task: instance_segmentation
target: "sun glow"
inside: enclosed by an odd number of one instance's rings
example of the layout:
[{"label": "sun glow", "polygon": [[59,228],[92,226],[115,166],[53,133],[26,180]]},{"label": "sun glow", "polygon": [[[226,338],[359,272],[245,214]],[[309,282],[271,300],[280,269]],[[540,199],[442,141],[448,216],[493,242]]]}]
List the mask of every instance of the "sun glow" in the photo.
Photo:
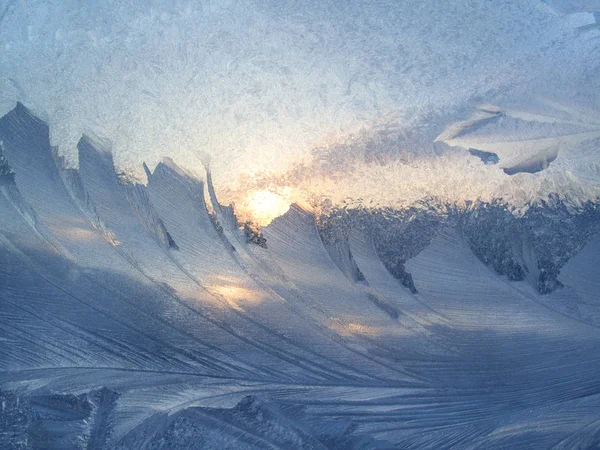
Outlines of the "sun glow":
[{"label": "sun glow", "polygon": [[260,226],[266,226],[274,219],[284,214],[289,209],[291,202],[291,193],[289,188],[282,188],[284,189],[270,190],[268,189],[251,191],[244,203],[244,208],[249,217]]}]

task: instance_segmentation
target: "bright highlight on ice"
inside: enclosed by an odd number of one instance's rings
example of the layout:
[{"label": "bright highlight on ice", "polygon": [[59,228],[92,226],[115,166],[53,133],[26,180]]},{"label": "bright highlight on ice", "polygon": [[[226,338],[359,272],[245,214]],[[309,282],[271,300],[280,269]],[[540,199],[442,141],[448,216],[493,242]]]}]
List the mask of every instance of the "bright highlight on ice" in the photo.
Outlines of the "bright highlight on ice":
[{"label": "bright highlight on ice", "polygon": [[268,189],[253,191],[249,194],[247,200],[243,206],[243,210],[247,212],[252,220],[259,225],[265,226],[272,222],[273,219],[282,215],[289,210],[290,204],[290,192],[289,188],[278,189],[279,194]]},{"label": "bright highlight on ice", "polygon": [[139,450],[390,449],[589,449],[600,443],[600,0],[419,0],[287,0],[0,0],[0,450],[44,448]]}]

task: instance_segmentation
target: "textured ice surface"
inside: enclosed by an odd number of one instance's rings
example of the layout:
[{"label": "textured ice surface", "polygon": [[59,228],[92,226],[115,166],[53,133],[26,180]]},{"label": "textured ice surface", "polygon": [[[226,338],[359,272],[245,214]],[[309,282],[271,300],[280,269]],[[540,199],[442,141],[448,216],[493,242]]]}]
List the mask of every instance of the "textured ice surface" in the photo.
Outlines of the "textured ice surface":
[{"label": "textured ice surface", "polygon": [[597,0],[401,1],[109,0],[0,0],[0,449],[226,449],[543,448],[572,449],[600,447],[600,95],[600,4]]},{"label": "textured ice surface", "polygon": [[[460,221],[441,208],[375,215],[371,225],[333,220],[327,229],[308,207],[296,205],[262,230],[267,247],[248,242],[229,208],[219,204],[213,188],[167,159],[148,172],[148,185],[136,184],[116,174],[112,155],[101,142],[86,136],[78,142],[80,169],[68,169],[50,145],[48,126],[21,105],[0,120],[3,174],[0,197],[0,448],[174,449],[195,448],[592,448],[598,443],[600,414],[599,353],[598,240],[595,210],[570,212],[563,202],[530,209],[520,220],[508,211],[459,213]],[[553,263],[562,286],[543,296],[531,276],[514,282],[502,273],[507,257],[540,272]],[[520,221],[520,248],[505,245],[502,230]],[[399,262],[414,284],[413,292],[398,281],[389,261]]]},{"label": "textured ice surface", "polygon": [[[438,2],[360,1],[342,5],[337,1],[282,2],[230,1],[116,1],[60,2],[3,0],[0,4],[0,114],[5,114],[20,100],[49,122],[51,142],[73,167],[78,161],[77,143],[83,133],[111,140],[118,169],[143,180],[142,160],[152,168],[166,155],[197,174],[202,171],[198,153],[211,154],[215,185],[224,201],[242,203],[248,193],[243,176],[289,171],[289,183],[300,188],[295,194],[305,201],[310,194],[331,195],[333,200],[397,206],[431,194],[454,200],[501,197],[518,201],[546,195],[553,187],[579,183],[564,171],[598,184],[598,171],[587,163],[598,159],[597,144],[587,157],[570,159],[567,147],[549,167],[565,164],[559,172],[535,178],[533,184],[517,179],[507,181],[500,167],[478,167],[466,155],[432,159],[427,144],[451,122],[465,119],[473,107],[489,103],[502,107],[508,100],[521,100],[513,109],[521,110],[531,105],[525,97],[535,95],[594,109],[596,128],[584,132],[597,132],[598,53],[597,2],[555,1]],[[380,158],[349,162],[345,174],[325,173],[303,184],[293,176],[299,164],[308,164],[312,173],[319,168],[318,149],[342,144],[344,153],[377,146],[399,127],[407,139],[380,148]],[[393,165],[383,175],[390,189],[380,190],[381,167],[402,148],[417,148],[417,160],[410,167]],[[532,149],[521,154],[501,155],[502,169],[540,164],[528,159]],[[497,143],[512,137],[511,129],[503,131]],[[587,199],[598,193],[585,191],[577,194]],[[365,133],[373,137],[369,143],[360,137]],[[581,123],[588,114],[584,112],[576,120]],[[568,138],[561,146],[574,143]]]}]

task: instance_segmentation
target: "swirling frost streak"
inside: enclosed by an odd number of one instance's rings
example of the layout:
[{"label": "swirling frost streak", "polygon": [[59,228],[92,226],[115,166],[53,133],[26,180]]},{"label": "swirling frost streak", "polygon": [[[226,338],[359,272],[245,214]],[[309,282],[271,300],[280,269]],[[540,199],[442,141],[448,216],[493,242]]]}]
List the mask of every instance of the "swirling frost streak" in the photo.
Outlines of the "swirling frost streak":
[{"label": "swirling frost streak", "polygon": [[[294,314],[287,306],[285,300],[267,291],[261,289],[232,257],[214,229],[205,207],[202,184],[182,177],[173,169],[164,164],[160,164],[149,178],[148,188],[153,202],[179,247],[173,255],[187,271],[209,291],[218,296],[227,296],[228,289],[237,297],[237,291],[247,298],[233,298],[234,308],[243,310],[245,317],[267,327],[271,331],[275,331],[281,336],[277,346],[286,353],[295,354],[295,360],[324,374],[328,378],[349,377],[349,374],[332,373],[335,366],[334,360],[322,357],[319,353],[324,353],[330,357],[344,350],[339,348],[330,348],[326,338],[314,334],[315,329],[298,329],[290,326],[304,318]],[[238,241],[233,244],[240,250],[238,254],[245,251]],[[292,344],[287,336],[294,336],[297,345]],[[325,346],[316,353],[311,349]],[[248,255],[243,259],[251,263]],[[357,369],[347,366],[353,372]]]},{"label": "swirling frost streak", "polygon": [[[134,216],[131,203],[139,199],[127,199],[127,189],[145,190],[143,186],[139,185],[134,187],[119,184],[115,176],[110,154],[103,153],[90,146],[81,147],[80,157],[82,179],[96,206],[100,216],[115,234],[121,243],[118,249],[145,275],[160,286],[171,286],[175,291],[171,301],[180,299],[188,310],[184,312],[190,320],[195,314],[196,326],[202,322],[204,339],[220,349],[230,352],[237,352],[249,361],[260,361],[273,374],[282,369],[281,360],[268,357],[277,355],[274,343],[263,343],[263,337],[246,321],[199,285],[196,280],[177,263],[176,257],[170,253],[176,250],[161,248],[156,241],[157,237],[150,234],[155,230],[148,231]],[[152,211],[153,205],[139,205]],[[213,266],[216,274],[220,273],[218,266]],[[149,226],[153,225],[151,216]],[[240,346],[245,350],[240,352]]]},{"label": "swirling frost streak", "polygon": [[[440,233],[422,253],[405,263],[420,294],[413,295],[387,273],[367,236],[352,233],[348,247],[366,282],[353,282],[335,264],[320,240],[312,215],[296,206],[265,229],[267,250],[220,238],[205,210],[202,185],[171,167],[160,165],[150,177],[149,187],[119,184],[109,154],[85,139],[80,142],[80,171],[62,175],[49,147],[47,127],[21,107],[0,120],[0,135],[7,160],[16,174],[15,183],[0,186],[0,386],[4,389],[22,388],[26,391],[77,392],[104,385],[121,393],[114,414],[115,429],[110,445],[140,449],[182,417],[194,418],[193,434],[213,429],[202,439],[229,439],[243,447],[278,448],[289,436],[316,447],[319,427],[335,429],[350,420],[355,426],[352,436],[372,436],[400,448],[587,448],[598,443],[600,402],[597,273],[598,238],[594,240],[563,268],[561,279],[567,287],[543,298],[524,283],[512,283],[490,271],[472,253],[462,237],[453,228]],[[269,411],[272,428],[261,428],[210,409],[188,409],[195,406],[229,408],[248,395],[269,399],[255,407]],[[398,318],[390,317],[370,295],[398,310]],[[306,426],[289,420],[300,405]],[[179,249],[169,248],[165,232],[169,232]],[[230,295],[219,283],[245,294]]]},{"label": "swirling frost streak", "polygon": [[[24,173],[16,181],[25,198],[35,209],[42,226],[46,226],[52,235],[47,239],[57,241],[65,255],[76,260],[85,272],[85,276],[78,280],[60,280],[64,289],[80,298],[97,300],[99,309],[107,308],[111,317],[120,317],[129,313],[129,326],[143,327],[146,334],[154,336],[158,333],[169,335],[165,351],[170,352],[188,347],[193,351],[199,351],[200,342],[182,334],[180,330],[192,330],[198,325],[182,327],[180,318],[185,317],[185,313],[164,302],[167,298],[164,292],[157,292],[127,263],[119,255],[97,232],[81,213],[65,190],[51,156],[48,144],[47,129],[26,113],[8,116],[3,119],[14,127],[4,127],[3,137],[6,152],[14,169]],[[26,246],[37,251],[50,251],[39,243]],[[170,323],[174,308],[175,330],[165,327],[164,320]],[[14,141],[10,139],[10,132],[16,130]],[[143,320],[135,320],[139,316],[148,316]],[[51,268],[53,264],[46,264],[44,270]],[[215,364],[215,358],[211,358],[210,366]],[[128,302],[135,303],[135,307],[128,306]],[[87,280],[96,279],[98,283]],[[154,299],[160,302],[152,304]],[[53,307],[50,302],[46,307]],[[124,297],[119,299],[118,293]],[[23,136],[31,138],[24,140]]]},{"label": "swirling frost streak", "polygon": [[[364,339],[363,343],[355,344],[355,349],[360,350],[366,349],[375,362],[387,365],[378,369],[383,374],[397,378],[400,373],[407,373],[401,362],[390,363],[407,332],[398,322],[372,303],[365,294],[348,280],[331,259],[320,239],[316,226],[314,216],[296,205],[292,206],[284,216],[275,219],[263,232],[269,243],[269,256],[283,271],[287,279],[293,283],[307,300],[317,305],[329,317],[328,326],[342,334],[354,334]],[[377,356],[383,352],[384,357],[381,361]]]}]

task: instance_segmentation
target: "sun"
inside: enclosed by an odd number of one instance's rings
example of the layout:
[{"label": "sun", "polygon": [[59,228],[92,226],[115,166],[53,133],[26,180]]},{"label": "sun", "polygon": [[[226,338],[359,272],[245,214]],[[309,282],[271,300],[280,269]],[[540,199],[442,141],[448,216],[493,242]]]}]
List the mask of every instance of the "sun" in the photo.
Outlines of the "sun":
[{"label": "sun", "polygon": [[256,223],[261,226],[266,226],[274,219],[282,215],[288,211],[291,203],[290,196],[290,192],[289,188],[280,188],[275,191],[268,189],[251,191],[248,196],[245,202],[245,208],[247,212]]}]

